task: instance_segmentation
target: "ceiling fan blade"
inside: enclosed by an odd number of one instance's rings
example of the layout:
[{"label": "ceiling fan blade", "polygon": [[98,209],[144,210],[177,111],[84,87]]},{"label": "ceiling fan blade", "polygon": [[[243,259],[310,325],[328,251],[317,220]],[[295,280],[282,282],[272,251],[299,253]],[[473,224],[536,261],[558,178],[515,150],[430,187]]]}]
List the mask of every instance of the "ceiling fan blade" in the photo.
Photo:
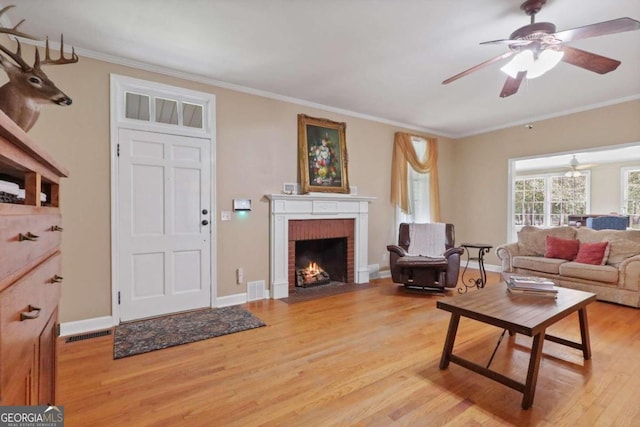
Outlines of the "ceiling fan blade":
[{"label": "ceiling fan blade", "polygon": [[511,56],[516,52],[512,51],[508,51],[496,57],[492,58],[477,65],[464,71],[449,78],[443,81],[442,84],[447,84],[467,75],[484,67],[504,59]]},{"label": "ceiling fan blade", "polygon": [[496,40],[481,42],[480,45],[495,44],[505,44],[515,46],[523,46],[532,43],[532,40],[507,39],[499,39],[497,40]]},{"label": "ceiling fan blade", "polygon": [[558,39],[563,43],[581,39],[629,31],[638,30],[640,29],[640,21],[635,20],[627,17],[612,20],[575,28],[554,33],[553,36]]},{"label": "ceiling fan blade", "polygon": [[563,48],[564,52],[563,61],[575,66],[600,74],[605,74],[614,70],[622,63],[619,61],[575,48],[564,46]]},{"label": "ceiling fan blade", "polygon": [[515,78],[509,76],[506,81],[500,94],[500,97],[504,98],[517,93],[521,83],[527,73],[526,71],[520,71]]}]

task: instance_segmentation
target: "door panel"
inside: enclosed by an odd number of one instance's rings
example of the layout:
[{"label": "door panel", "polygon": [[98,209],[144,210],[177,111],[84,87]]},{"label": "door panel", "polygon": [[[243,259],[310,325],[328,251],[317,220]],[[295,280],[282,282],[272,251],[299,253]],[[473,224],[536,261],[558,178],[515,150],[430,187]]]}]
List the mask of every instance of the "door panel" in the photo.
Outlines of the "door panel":
[{"label": "door panel", "polygon": [[125,321],[211,306],[211,235],[209,214],[201,214],[205,210],[210,213],[210,140],[126,129],[119,129],[120,152],[118,170],[119,278],[121,302],[120,310],[121,320]]}]

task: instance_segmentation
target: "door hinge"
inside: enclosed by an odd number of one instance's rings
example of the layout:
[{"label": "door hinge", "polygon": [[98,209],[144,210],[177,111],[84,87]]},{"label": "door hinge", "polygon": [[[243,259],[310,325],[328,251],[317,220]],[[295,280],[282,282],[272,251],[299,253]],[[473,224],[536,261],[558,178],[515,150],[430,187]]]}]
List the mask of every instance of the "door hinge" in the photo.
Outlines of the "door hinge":
[{"label": "door hinge", "polygon": [[121,295],[119,290],[118,292],[118,305],[122,304],[121,303]]},{"label": "door hinge", "polygon": [[55,330],[55,336],[58,337],[60,336],[60,332],[61,328],[60,323],[56,323]]},{"label": "door hinge", "polygon": [[117,147],[117,157],[121,156],[120,155],[120,145],[118,142]]}]

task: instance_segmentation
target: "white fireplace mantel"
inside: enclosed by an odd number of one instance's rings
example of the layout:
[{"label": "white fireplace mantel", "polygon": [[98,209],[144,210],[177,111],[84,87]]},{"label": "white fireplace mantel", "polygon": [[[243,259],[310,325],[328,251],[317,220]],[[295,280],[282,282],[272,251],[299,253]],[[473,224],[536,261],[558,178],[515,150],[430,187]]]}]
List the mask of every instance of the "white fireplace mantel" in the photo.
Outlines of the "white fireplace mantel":
[{"label": "white fireplace mantel", "polygon": [[368,258],[368,215],[369,203],[376,198],[362,196],[327,193],[317,193],[301,195],[269,194],[265,195],[270,201],[270,277],[271,297],[275,299],[284,298],[289,295],[288,270],[288,220],[325,219],[354,219],[354,278],[356,283],[365,283],[369,281]]}]

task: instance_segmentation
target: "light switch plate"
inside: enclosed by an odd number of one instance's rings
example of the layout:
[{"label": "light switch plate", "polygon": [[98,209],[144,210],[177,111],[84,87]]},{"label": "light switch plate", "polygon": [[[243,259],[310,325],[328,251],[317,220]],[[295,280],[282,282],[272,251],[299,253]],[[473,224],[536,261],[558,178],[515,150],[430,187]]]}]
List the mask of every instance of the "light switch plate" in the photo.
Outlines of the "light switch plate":
[{"label": "light switch plate", "polygon": [[230,221],[232,218],[232,213],[229,211],[221,211],[221,221]]}]

